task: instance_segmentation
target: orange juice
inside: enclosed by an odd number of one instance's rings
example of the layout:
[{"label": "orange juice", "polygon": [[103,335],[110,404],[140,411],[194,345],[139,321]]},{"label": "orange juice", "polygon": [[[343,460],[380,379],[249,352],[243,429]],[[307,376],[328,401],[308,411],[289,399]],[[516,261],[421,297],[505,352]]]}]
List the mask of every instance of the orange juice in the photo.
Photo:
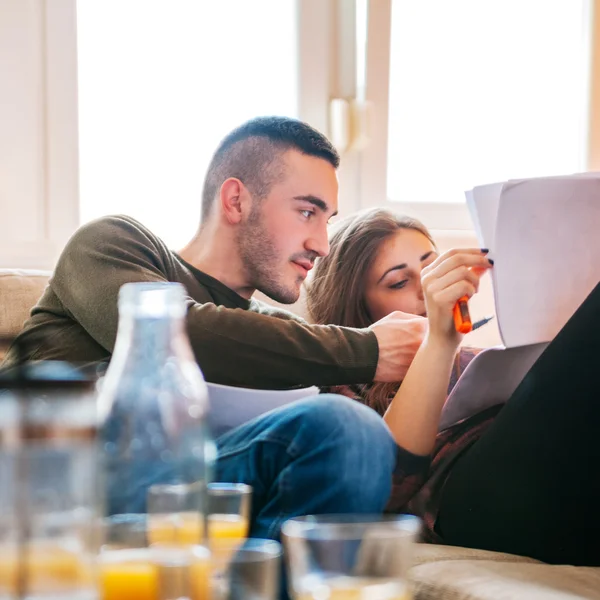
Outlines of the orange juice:
[{"label": "orange juice", "polygon": [[[201,544],[204,531],[203,516],[198,513],[188,512],[190,513],[161,514],[149,514],[148,535],[148,540],[150,544],[168,543],[172,544],[189,545]],[[243,517],[233,514],[211,514],[208,519],[209,533],[209,539],[227,538],[242,539],[246,537],[248,532],[248,521]]]},{"label": "orange juice", "polygon": [[189,545],[200,544],[202,540],[203,528],[202,516],[197,513],[191,512],[187,513],[161,514],[150,514],[148,517],[148,528],[147,535],[149,544],[178,544]]},{"label": "orange juice", "polygon": [[189,550],[168,546],[157,546],[151,549],[121,550],[104,551],[100,556],[99,573],[99,584],[100,600],[155,600],[166,598],[185,598],[191,600],[210,600],[210,554],[207,549],[199,546]]},{"label": "orange juice", "polygon": [[211,598],[210,589],[211,569],[210,554],[205,548],[199,547],[193,548],[193,556],[190,568],[190,600],[207,600]]},{"label": "orange juice", "polygon": [[[135,558],[138,553],[127,551],[108,551],[102,558],[98,569],[100,600],[159,600],[159,579],[158,568],[147,559],[143,557]],[[126,559],[127,554],[132,558]]]},{"label": "orange juice", "polygon": [[341,576],[324,579],[314,580],[309,576],[305,589],[296,595],[297,600],[411,600],[412,596],[407,583],[401,580]]},{"label": "orange juice", "polygon": [[211,514],[209,517],[209,538],[214,539],[228,538],[239,539],[243,539],[247,537],[249,528],[249,524],[247,519],[241,516],[233,514]]},{"label": "orange juice", "polygon": [[[79,549],[75,550],[63,546],[56,542],[33,542],[25,552],[27,587],[28,593],[47,592],[57,593],[84,589],[91,585],[93,581],[90,562],[87,556]],[[0,548],[0,590],[13,594],[17,591],[18,565],[18,558],[17,550],[14,546],[9,548]]]}]

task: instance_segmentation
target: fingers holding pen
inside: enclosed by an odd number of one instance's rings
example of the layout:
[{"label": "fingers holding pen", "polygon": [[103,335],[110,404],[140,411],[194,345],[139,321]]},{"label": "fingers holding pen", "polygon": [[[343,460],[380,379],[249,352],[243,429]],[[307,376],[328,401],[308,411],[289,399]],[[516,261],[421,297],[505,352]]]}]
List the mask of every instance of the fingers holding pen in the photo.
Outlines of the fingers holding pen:
[{"label": "fingers holding pen", "polygon": [[493,262],[486,257],[487,252],[480,249],[454,249],[443,254],[422,272],[421,279],[429,323],[430,335],[439,338],[444,338],[454,343],[458,343],[460,339],[454,326],[453,313],[457,302],[463,298],[471,298],[479,289],[480,277],[493,266]]},{"label": "fingers holding pen", "polygon": [[437,278],[457,268],[462,266],[487,270],[494,264],[492,259],[487,258],[488,249],[469,248],[467,249],[452,249],[440,255],[439,257],[423,270],[422,278],[435,271]]}]

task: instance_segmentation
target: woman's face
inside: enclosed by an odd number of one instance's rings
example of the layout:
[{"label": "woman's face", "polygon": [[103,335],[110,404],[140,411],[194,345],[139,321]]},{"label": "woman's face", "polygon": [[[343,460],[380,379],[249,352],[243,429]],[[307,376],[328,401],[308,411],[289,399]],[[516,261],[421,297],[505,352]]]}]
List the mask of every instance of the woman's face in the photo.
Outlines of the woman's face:
[{"label": "woman's face", "polygon": [[377,255],[367,274],[365,296],[368,311],[374,322],[394,311],[398,311],[425,316],[425,305],[421,285],[421,270],[433,262],[438,255],[433,245],[425,235],[413,229],[399,229],[398,232],[386,239],[381,246]]}]

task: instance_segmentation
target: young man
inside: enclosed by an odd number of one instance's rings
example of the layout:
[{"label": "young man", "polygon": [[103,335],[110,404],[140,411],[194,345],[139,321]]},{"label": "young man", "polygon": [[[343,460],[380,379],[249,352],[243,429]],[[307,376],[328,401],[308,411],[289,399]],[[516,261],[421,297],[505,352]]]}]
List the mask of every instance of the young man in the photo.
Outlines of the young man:
[{"label": "young man", "polygon": [[[185,285],[189,294],[187,324],[193,350],[207,381],[258,388],[283,388],[301,385],[328,385],[401,380],[423,338],[426,326],[423,318],[394,313],[365,330],[311,325],[287,312],[265,305],[252,298],[255,289],[282,303],[293,303],[315,259],[328,253],[327,222],[337,211],[339,155],[327,139],[305,123],[280,116],[251,120],[229,134],[216,151],[207,172],[202,199],[202,222],[194,238],[178,254],[169,250],[160,239],[136,221],[126,216],[106,217],[88,224],[76,232],[64,249],[50,283],[20,335],[30,359],[54,359],[84,362],[109,360],[117,333],[117,294],[122,284],[134,281],[176,281]],[[249,482],[255,489],[253,535],[277,535],[281,520],[292,515],[323,512],[379,512],[386,502],[397,450],[384,424],[367,408],[334,396],[322,396],[262,417],[219,438],[218,476],[220,480]]]}]

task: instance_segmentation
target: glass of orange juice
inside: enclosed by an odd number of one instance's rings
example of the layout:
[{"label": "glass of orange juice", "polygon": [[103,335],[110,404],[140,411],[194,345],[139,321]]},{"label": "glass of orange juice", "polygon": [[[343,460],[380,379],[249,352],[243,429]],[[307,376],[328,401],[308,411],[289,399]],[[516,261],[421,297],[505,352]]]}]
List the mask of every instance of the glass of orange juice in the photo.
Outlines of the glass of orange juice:
[{"label": "glass of orange juice", "polygon": [[242,539],[247,537],[249,529],[252,491],[251,486],[241,483],[209,483],[208,488],[209,539],[231,538],[236,539]]},{"label": "glass of orange juice", "polygon": [[421,523],[418,518],[407,515],[372,515],[351,514],[347,515],[330,515],[298,517],[284,522],[282,529],[282,540],[285,547],[289,594],[296,600],[361,600],[373,598],[380,600],[408,600],[412,598],[408,573],[411,564],[413,544],[418,535]]},{"label": "glass of orange juice", "polygon": [[120,549],[103,548],[98,557],[98,588],[100,600],[171,600],[178,599],[207,600],[210,596],[210,586],[209,577],[210,562],[208,550],[201,546],[180,547],[172,545],[162,545],[158,544],[150,548]]},{"label": "glass of orange juice", "polygon": [[103,549],[98,556],[97,567],[98,589],[101,600],[127,600],[132,597],[138,600],[158,600],[159,575],[157,567],[153,562],[149,548],[125,549]]},{"label": "glass of orange juice", "polygon": [[252,487],[245,484],[223,483],[210,483],[205,490],[202,483],[190,484],[163,484],[151,486],[148,491],[148,528],[147,535],[149,544],[195,545],[204,543],[205,520],[208,524],[208,540],[233,539],[241,540],[247,537],[249,527]]},{"label": "glass of orange juice", "polygon": [[147,495],[147,508],[148,512],[147,535],[149,544],[166,544],[187,545],[202,544],[204,536],[204,516],[206,504],[206,488],[202,482],[187,484],[159,484],[149,487]]}]

